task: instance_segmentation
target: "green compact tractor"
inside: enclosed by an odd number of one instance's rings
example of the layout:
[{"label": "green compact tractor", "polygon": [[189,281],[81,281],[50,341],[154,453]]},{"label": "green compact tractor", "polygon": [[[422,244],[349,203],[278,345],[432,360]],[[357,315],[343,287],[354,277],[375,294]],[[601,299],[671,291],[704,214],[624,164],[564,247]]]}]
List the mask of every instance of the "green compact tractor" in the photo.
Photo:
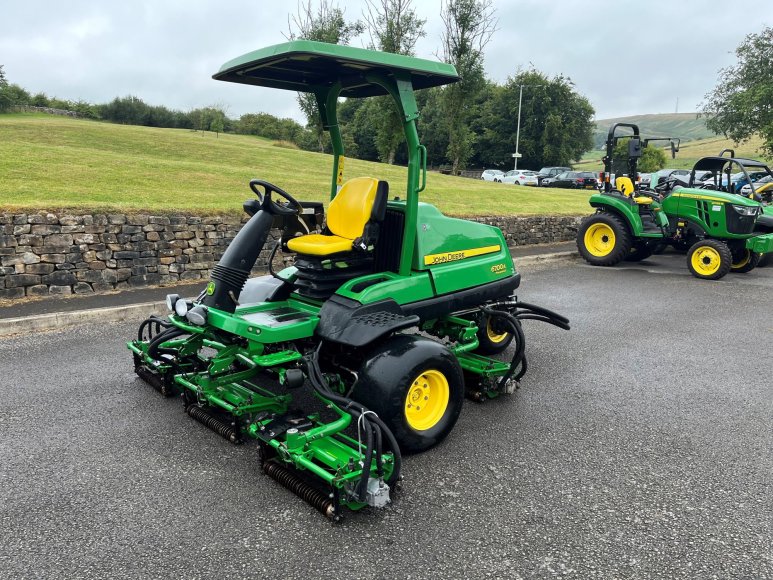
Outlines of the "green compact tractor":
[{"label": "green compact tractor", "polygon": [[[695,170],[710,169],[729,174],[731,166],[745,172],[744,160],[722,157],[710,157],[699,160],[693,169],[689,187],[675,189],[663,196],[654,191],[641,189],[638,184],[637,164],[641,154],[641,141],[638,126],[619,122],[610,128],[605,159],[604,192],[590,196],[589,203],[596,209],[596,213],[584,219],[578,230],[577,246],[582,257],[592,265],[611,266],[623,260],[636,261],[649,257],[658,245],[669,243],[687,248],[687,265],[692,274],[698,278],[713,280],[720,279],[730,271],[747,272],[755,267],[760,255],[773,250],[773,235],[755,233],[755,226],[763,211],[763,206],[759,201],[727,191],[694,188]],[[614,189],[610,182],[614,146],[619,138],[615,134],[617,127],[629,127],[634,133],[628,137],[628,176],[617,177]]]},{"label": "green compact tractor", "polygon": [[[265,472],[331,518],[340,519],[342,508],[384,507],[400,477],[401,452],[421,452],[444,440],[456,423],[465,395],[481,401],[514,391],[526,370],[525,342],[521,319],[540,320],[568,330],[568,319],[545,309],[518,301],[514,295],[520,281],[501,230],[492,226],[443,216],[434,206],[417,201],[426,184],[426,150],[418,141],[415,90],[459,81],[454,66],[405,56],[308,41],[295,41],[252,52],[225,64],[214,79],[315,94],[324,129],[330,133],[334,153],[329,206],[323,230],[313,231],[324,222],[322,204],[300,202],[282,188],[257,178],[249,183],[256,197],[243,205],[250,217],[212,271],[210,281],[195,301],[169,295],[167,318],[151,317],[140,325],[137,339],[129,342],[138,375],[165,395],[181,396],[186,413],[234,443],[256,439]],[[344,152],[336,114],[338,99],[390,95],[401,113],[409,155],[406,198],[390,195],[388,182],[370,176],[344,180]],[[282,239],[272,250],[295,253],[295,265],[267,275],[248,279],[272,227],[282,229]],[[490,356],[513,348],[506,361]]]}]

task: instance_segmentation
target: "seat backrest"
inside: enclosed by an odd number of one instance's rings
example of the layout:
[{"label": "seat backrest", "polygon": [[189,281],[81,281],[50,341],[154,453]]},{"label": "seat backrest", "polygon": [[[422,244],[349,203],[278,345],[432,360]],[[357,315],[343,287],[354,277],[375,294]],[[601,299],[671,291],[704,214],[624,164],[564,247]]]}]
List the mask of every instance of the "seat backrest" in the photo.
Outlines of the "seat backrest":
[{"label": "seat backrest", "polygon": [[616,188],[624,195],[631,195],[634,191],[634,186],[632,180],[628,177],[623,176],[616,178],[615,183]]},{"label": "seat backrest", "polygon": [[374,178],[362,177],[351,179],[344,183],[330,204],[327,217],[327,226],[331,233],[344,238],[353,240],[362,236],[366,225],[371,218],[381,222],[385,210],[387,193],[387,182],[381,182]]}]

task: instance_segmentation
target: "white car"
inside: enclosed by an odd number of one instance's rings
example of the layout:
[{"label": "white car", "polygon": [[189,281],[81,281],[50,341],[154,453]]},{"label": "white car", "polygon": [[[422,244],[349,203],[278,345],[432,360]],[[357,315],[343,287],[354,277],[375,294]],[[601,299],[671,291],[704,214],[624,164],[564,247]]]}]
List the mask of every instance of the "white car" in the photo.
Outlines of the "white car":
[{"label": "white car", "polygon": [[539,185],[539,181],[536,172],[525,170],[510,170],[501,179],[502,182],[516,185],[535,186]]},{"label": "white car", "polygon": [[482,172],[481,178],[485,181],[496,182],[501,182],[504,175],[504,172],[500,170],[487,169]]}]

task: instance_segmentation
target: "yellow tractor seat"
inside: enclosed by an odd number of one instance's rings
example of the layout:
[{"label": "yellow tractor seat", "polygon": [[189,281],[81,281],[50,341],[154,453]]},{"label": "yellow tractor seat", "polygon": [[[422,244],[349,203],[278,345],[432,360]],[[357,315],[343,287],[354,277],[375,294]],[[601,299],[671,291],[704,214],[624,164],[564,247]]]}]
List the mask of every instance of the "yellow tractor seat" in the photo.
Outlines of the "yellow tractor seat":
[{"label": "yellow tractor seat", "polygon": [[378,224],[384,219],[388,194],[388,183],[374,178],[362,177],[348,180],[341,188],[331,202],[328,210],[326,230],[321,234],[309,234],[290,239],[286,244],[289,249],[299,254],[321,257],[348,252],[358,249],[364,251],[375,242],[378,235]]},{"label": "yellow tractor seat", "polygon": [[635,190],[632,180],[628,177],[622,176],[615,179],[615,186],[623,195],[630,196]]},{"label": "yellow tractor seat", "polygon": [[322,256],[351,251],[352,249],[353,240],[346,238],[333,235],[312,234],[308,234],[289,240],[287,245],[289,249],[297,253],[316,256]]}]

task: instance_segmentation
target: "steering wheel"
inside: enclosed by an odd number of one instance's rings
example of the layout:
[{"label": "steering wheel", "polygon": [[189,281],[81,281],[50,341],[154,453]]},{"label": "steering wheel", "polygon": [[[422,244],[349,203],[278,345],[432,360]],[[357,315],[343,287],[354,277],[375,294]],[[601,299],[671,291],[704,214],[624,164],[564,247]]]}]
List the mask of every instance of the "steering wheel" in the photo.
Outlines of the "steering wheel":
[{"label": "steering wheel", "polygon": [[[249,183],[250,188],[257,196],[262,210],[274,215],[299,215],[303,209],[300,203],[283,189],[266,181],[257,179],[252,179]],[[277,203],[271,199],[272,192],[286,200],[286,203]],[[263,192],[258,188],[263,187]]]}]

